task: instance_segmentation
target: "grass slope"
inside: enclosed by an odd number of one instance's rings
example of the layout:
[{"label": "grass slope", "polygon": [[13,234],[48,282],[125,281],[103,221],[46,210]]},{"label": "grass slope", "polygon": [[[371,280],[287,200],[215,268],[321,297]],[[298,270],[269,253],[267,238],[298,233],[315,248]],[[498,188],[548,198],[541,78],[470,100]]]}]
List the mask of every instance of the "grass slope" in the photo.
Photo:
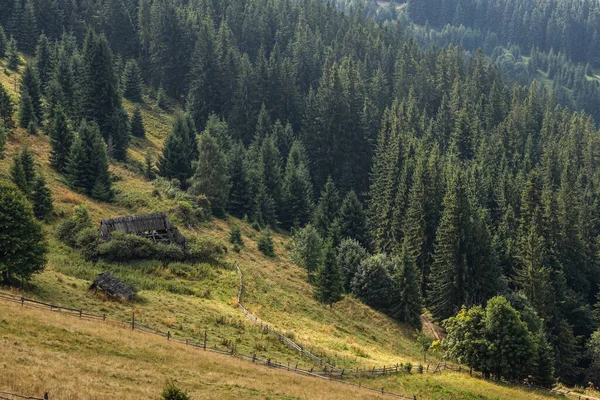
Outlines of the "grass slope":
[{"label": "grass slope", "polygon": [[[200,339],[207,331],[210,341],[226,346],[235,344],[241,352],[261,354],[278,361],[307,366],[309,361],[299,360],[297,354],[247,322],[236,307],[237,275],[233,263],[238,262],[245,276],[245,304],[248,309],[317,354],[322,354],[344,368],[364,368],[410,362],[416,365],[422,359],[412,329],[397,323],[348,296],[331,310],[315,301],[304,272],[290,261],[288,248],[289,238],[280,232],[274,235],[276,258],[265,258],[257,249],[258,233],[241,221],[230,218],[226,220],[214,219],[195,229],[186,229],[175,219],[185,235],[210,237],[226,244],[232,224],[241,225],[245,243],[239,254],[230,251],[219,265],[198,264],[190,265],[173,264],[166,266],[157,261],[122,263],[86,262],[77,252],[54,239],[55,225],[71,214],[74,205],[86,204],[96,224],[103,218],[165,210],[171,215],[178,202],[153,195],[153,185],[142,177],[138,169],[148,147],[158,154],[170,127],[172,114],[159,110],[148,101],[141,107],[149,137],[133,140],[129,164],[112,164],[111,171],[116,178],[117,199],[113,204],[99,203],[68,189],[63,178],[48,166],[49,139],[42,135],[31,137],[22,129],[15,129],[9,140],[6,159],[0,161],[0,176],[7,177],[11,158],[25,145],[32,150],[39,170],[43,172],[53,193],[56,217],[45,227],[50,248],[47,269],[18,292],[37,299],[128,319],[134,311],[137,321],[186,337]],[[65,398],[105,398],[108,389],[123,392],[124,399],[155,396],[165,377],[180,379],[196,394],[193,398],[216,398],[211,393],[230,393],[233,398],[335,398],[349,395],[346,391],[316,382],[254,369],[236,362],[234,371],[227,371],[218,356],[191,355],[170,349],[150,338],[143,340],[115,328],[92,326],[24,310],[6,308],[2,303],[0,317],[0,332],[7,354],[0,377],[0,388],[25,388],[64,387]],[[375,380],[369,385],[407,393],[418,393],[420,398],[469,399],[531,399],[532,394],[463,375],[445,373],[440,375],[405,375]],[[132,303],[113,302],[88,292],[90,281],[105,269],[139,288],[139,299]],[[18,102],[14,81],[20,76],[0,73],[0,80]],[[309,391],[276,392],[289,383],[310,387]],[[14,370],[28,372],[20,377]],[[133,104],[124,103],[129,111]]]}]

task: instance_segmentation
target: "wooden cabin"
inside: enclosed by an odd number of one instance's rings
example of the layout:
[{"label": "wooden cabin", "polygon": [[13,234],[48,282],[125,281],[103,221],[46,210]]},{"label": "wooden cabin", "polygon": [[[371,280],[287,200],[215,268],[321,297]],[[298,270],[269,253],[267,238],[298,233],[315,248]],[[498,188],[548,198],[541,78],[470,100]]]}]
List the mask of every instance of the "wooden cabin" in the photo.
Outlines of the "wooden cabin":
[{"label": "wooden cabin", "polygon": [[121,298],[130,301],[136,295],[136,291],[126,285],[108,272],[104,272],[99,274],[97,278],[90,287],[90,290],[100,290],[105,293],[115,298]]},{"label": "wooden cabin", "polygon": [[106,241],[110,241],[112,232],[118,231],[130,234],[134,234],[151,240],[156,243],[173,244],[177,244],[181,246],[185,246],[186,239],[170,221],[164,213],[160,212],[151,214],[122,217],[102,220],[99,229],[100,238]]}]

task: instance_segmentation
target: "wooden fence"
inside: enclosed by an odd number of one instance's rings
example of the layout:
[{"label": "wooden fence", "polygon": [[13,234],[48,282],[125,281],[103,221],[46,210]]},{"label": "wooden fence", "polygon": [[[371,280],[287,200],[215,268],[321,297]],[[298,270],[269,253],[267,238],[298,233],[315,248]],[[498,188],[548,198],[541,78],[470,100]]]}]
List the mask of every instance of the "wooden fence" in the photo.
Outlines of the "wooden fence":
[{"label": "wooden fence", "polygon": [[[290,372],[302,375],[330,381],[397,398],[412,400],[417,400],[417,396],[409,396],[387,391],[383,388],[379,389],[340,380],[353,374],[342,370],[333,371],[325,366],[322,370],[318,370],[314,367],[310,369],[300,369],[297,365],[285,364],[264,356],[245,354],[238,351],[235,345],[230,348],[224,348],[219,344],[210,344],[206,330],[201,341],[178,338],[169,331],[163,331],[146,325],[135,320],[135,314],[132,314],[131,322],[110,317],[105,314],[94,314],[79,309],[55,305],[7,293],[0,292],[0,300],[18,304],[24,307],[33,308],[62,314],[85,320],[109,323],[122,328],[163,337],[172,342],[200,350],[231,356],[235,358],[271,368]],[[18,398],[40,400],[45,400],[45,398],[28,397],[12,394],[14,398],[6,397],[0,391],[0,400],[14,400]],[[379,373],[379,369],[375,372]]]},{"label": "wooden fence", "polygon": [[39,397],[27,396],[13,393],[9,392],[0,391],[0,399],[5,400],[29,399],[32,400],[48,400],[49,398],[48,393],[45,393],[43,397]]}]

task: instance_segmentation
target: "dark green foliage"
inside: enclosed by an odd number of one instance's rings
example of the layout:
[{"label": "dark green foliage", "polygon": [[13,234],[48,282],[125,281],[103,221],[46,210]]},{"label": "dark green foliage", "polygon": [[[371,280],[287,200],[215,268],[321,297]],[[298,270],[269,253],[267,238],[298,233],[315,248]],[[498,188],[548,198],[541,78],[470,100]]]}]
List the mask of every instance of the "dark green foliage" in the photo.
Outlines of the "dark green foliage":
[{"label": "dark green foliage", "polygon": [[134,102],[140,102],[142,99],[142,92],[143,84],[140,70],[137,63],[133,60],[129,60],[126,65],[123,78],[123,97],[130,100]]},{"label": "dark green foliage", "polygon": [[13,157],[13,162],[10,169],[11,178],[14,184],[27,196],[29,196],[33,187],[35,176],[35,168],[33,156],[30,150],[26,147]]},{"label": "dark green foliage", "polygon": [[40,83],[40,87],[41,91],[45,93],[46,87],[51,77],[53,70],[52,49],[49,41],[47,37],[43,34],[41,34],[37,42],[37,45],[35,53],[35,68],[39,76]]},{"label": "dark green foliage", "polygon": [[257,181],[255,185],[258,189],[254,209],[254,216],[262,225],[275,226],[281,210],[283,194],[282,160],[278,149],[273,138],[269,137],[263,141],[258,152],[258,158],[256,168]]},{"label": "dark green foliage", "polygon": [[258,240],[257,245],[258,249],[265,255],[269,257],[275,257],[274,243],[271,235],[270,232],[262,233]]},{"label": "dark green foliage", "polygon": [[335,303],[343,299],[343,284],[338,265],[335,250],[331,241],[332,240],[327,240],[324,245],[323,254],[323,264],[317,272],[315,286],[315,298],[322,303],[328,304],[331,306]]},{"label": "dark green foliage", "polygon": [[34,274],[43,270],[46,262],[45,256],[46,250],[42,228],[35,220],[32,209],[25,196],[17,187],[5,181],[0,181],[0,278],[3,283],[10,283],[16,280],[27,280]]},{"label": "dark green foliage", "polygon": [[146,136],[146,133],[144,125],[141,111],[139,107],[136,107],[133,112],[131,119],[131,135],[135,137],[142,138]]},{"label": "dark green foliage", "polygon": [[38,132],[36,126],[36,125],[32,120],[27,127],[27,133],[31,136],[36,136]]},{"label": "dark green foliage", "polygon": [[110,157],[118,161],[125,161],[127,156],[127,151],[131,129],[128,115],[124,108],[121,107],[116,109],[109,122],[110,126],[110,132],[108,138],[108,152]]},{"label": "dark green foliage", "polygon": [[6,52],[7,64],[8,68],[14,71],[17,70],[21,62],[19,53],[18,52],[17,43],[15,38],[11,36],[7,44]]},{"label": "dark green foliage", "polygon": [[327,181],[322,191],[317,205],[312,217],[312,223],[322,237],[328,237],[330,228],[337,216],[339,211],[340,203],[339,193],[333,181],[330,176]]},{"label": "dark green foliage", "polygon": [[238,142],[232,146],[228,154],[228,173],[230,180],[231,187],[227,207],[227,211],[231,214],[241,218],[242,217],[249,214],[252,210],[252,203],[250,181],[249,182],[248,164],[246,158],[246,152],[243,145]]},{"label": "dark green foliage", "polygon": [[178,114],[173,123],[173,127],[166,140],[162,155],[159,159],[158,164],[159,174],[168,179],[177,179],[184,188],[186,188],[188,180],[193,175],[192,163],[197,149],[195,129],[193,123],[188,115]]},{"label": "dark green foliage", "polygon": [[53,207],[53,201],[51,191],[47,188],[45,180],[42,175],[38,175],[33,183],[31,191],[31,200],[35,217],[40,220],[48,221],[52,215]]},{"label": "dark green foliage", "polygon": [[57,105],[54,109],[52,116],[47,123],[46,132],[50,139],[51,150],[50,155],[50,165],[59,172],[64,173],[66,168],[71,146],[73,142],[74,138],[67,119],[67,116],[61,105]]},{"label": "dark green foliage", "polygon": [[63,221],[58,225],[55,234],[57,239],[71,246],[76,246],[76,239],[78,234],[85,229],[92,228],[92,221],[87,208],[85,205],[78,205],[73,208],[73,214],[71,218]]},{"label": "dark green foliage", "polygon": [[[22,99],[20,113],[20,121],[21,127],[26,128],[31,121],[38,123],[42,121],[43,117],[41,98],[41,84],[37,69],[29,64],[27,64],[21,77],[20,90],[21,97],[29,97],[29,100],[26,100],[26,105]],[[27,107],[27,116],[24,120],[24,107]],[[31,109],[33,110],[33,114],[31,113]],[[28,104],[30,100],[31,105]]]},{"label": "dark green foliage", "polygon": [[190,400],[190,397],[182,390],[176,386],[174,380],[168,380],[164,389],[161,395],[161,400]]},{"label": "dark green foliage", "polygon": [[32,100],[28,92],[21,93],[21,97],[19,111],[19,126],[23,128],[27,128],[31,123],[35,124],[36,120],[35,111]]},{"label": "dark green foliage", "polygon": [[343,201],[339,213],[338,220],[341,238],[349,238],[357,240],[364,248],[369,248],[369,242],[366,217],[362,205],[354,191],[349,191]]},{"label": "dark green foliage", "polygon": [[394,283],[394,294],[389,312],[390,316],[397,320],[408,323],[417,328],[421,328],[421,322],[420,318],[423,307],[419,284],[419,278],[415,260],[409,250],[407,241],[405,241],[400,259],[392,276]]},{"label": "dark green foliage", "polygon": [[8,43],[8,39],[5,31],[3,27],[1,25],[0,28],[0,58],[4,58],[5,57]]},{"label": "dark green foliage", "polygon": [[149,180],[153,180],[155,177],[154,164],[152,151],[149,149],[147,149],[145,156],[144,170],[144,174],[145,178]]},{"label": "dark green foliage", "polygon": [[306,270],[310,281],[313,281],[315,273],[319,270],[323,263],[323,240],[316,230],[312,225],[307,225],[307,226],[294,232],[293,239],[293,250],[292,257],[295,263]]},{"label": "dark green foliage", "polygon": [[231,186],[227,169],[227,164],[225,156],[216,139],[210,135],[208,131],[205,131],[199,136],[198,143],[199,156],[197,161],[193,162],[194,174],[189,181],[190,184],[189,193],[196,195],[204,194],[209,201],[214,212],[222,214],[226,205]]},{"label": "dark green foliage", "polygon": [[385,310],[390,306],[392,300],[393,290],[393,281],[391,275],[395,268],[394,266],[395,262],[388,256],[384,254],[378,254],[363,261],[360,265],[352,281],[352,293],[368,305],[376,309]]},{"label": "dark green foliage", "polygon": [[350,293],[352,289],[352,282],[360,266],[368,256],[367,250],[357,241],[353,239],[343,239],[337,249],[337,259],[346,292]]},{"label": "dark green foliage", "polygon": [[5,158],[6,142],[7,144],[8,135],[7,131],[2,120],[0,120],[0,160]]},{"label": "dark green foliage", "polygon": [[106,201],[111,201],[114,195],[111,181],[108,169],[108,157],[105,143],[103,141],[98,128],[96,124],[92,123],[83,122],[79,128],[78,133],[71,147],[65,171],[68,182],[71,187],[99,200]]},{"label": "dark green foliage", "polygon": [[301,142],[295,141],[290,150],[286,167],[283,185],[283,198],[284,208],[282,209],[281,218],[283,225],[287,228],[304,226],[309,222],[313,206],[313,193],[308,166],[308,158]]},{"label": "dark green foliage", "polygon": [[600,385],[600,330],[597,330],[592,336],[587,346],[589,358],[591,359],[592,363],[588,370],[586,379],[593,383],[596,387]]},{"label": "dark green foliage", "polygon": [[0,119],[2,119],[5,128],[9,129],[13,127],[13,116],[14,110],[13,103],[7,91],[0,82]]},{"label": "dark green foliage", "polygon": [[230,243],[239,245],[243,245],[243,241],[242,234],[240,227],[237,225],[233,225],[230,232],[230,237],[229,239]]}]

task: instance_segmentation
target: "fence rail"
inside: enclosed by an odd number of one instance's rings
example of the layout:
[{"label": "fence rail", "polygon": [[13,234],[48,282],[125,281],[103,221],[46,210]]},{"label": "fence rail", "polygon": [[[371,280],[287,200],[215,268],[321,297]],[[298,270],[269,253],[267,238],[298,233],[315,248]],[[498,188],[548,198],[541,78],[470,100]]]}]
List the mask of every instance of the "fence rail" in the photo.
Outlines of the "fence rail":
[{"label": "fence rail", "polygon": [[[223,348],[216,344],[209,345],[207,332],[205,331],[203,340],[200,342],[189,339],[176,338],[170,331],[165,332],[136,321],[133,313],[131,321],[120,320],[106,315],[87,313],[80,309],[55,305],[7,293],[0,292],[0,300],[18,304],[25,307],[60,313],[64,315],[76,317],[87,320],[109,323],[119,327],[143,333],[161,336],[174,343],[205,351],[231,356],[235,358],[271,368],[329,381],[393,397],[411,400],[417,400],[417,396],[408,396],[401,394],[387,391],[383,388],[378,389],[349,382],[339,379],[347,377],[353,374],[338,369],[328,368],[326,364],[322,370],[318,370],[313,367],[309,370],[300,368],[296,365],[284,364],[267,357],[254,354],[250,355],[239,352],[234,344],[231,348]],[[9,392],[0,392],[0,400],[32,399],[37,400],[46,400],[47,398],[28,397],[10,394],[14,398],[3,397],[3,393],[9,396]]]},{"label": "fence rail", "polygon": [[[41,400],[48,400],[48,393],[45,393],[43,398],[17,394],[9,392],[0,391],[0,399],[12,400],[19,399]],[[6,396],[10,396],[11,397],[6,397]]]}]

